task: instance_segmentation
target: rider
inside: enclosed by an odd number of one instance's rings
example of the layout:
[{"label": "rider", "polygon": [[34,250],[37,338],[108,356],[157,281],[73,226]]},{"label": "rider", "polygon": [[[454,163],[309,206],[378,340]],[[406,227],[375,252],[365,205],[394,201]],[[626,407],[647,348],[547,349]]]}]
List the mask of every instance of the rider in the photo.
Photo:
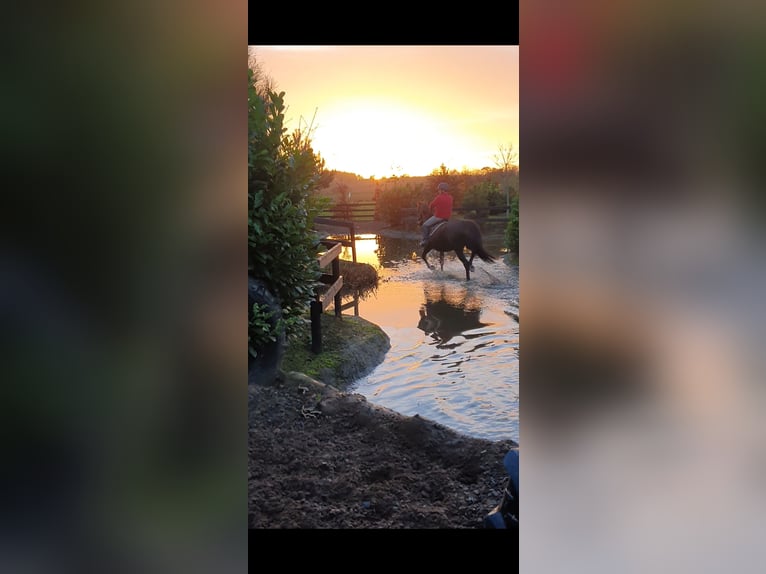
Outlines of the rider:
[{"label": "rider", "polygon": [[442,182],[437,186],[438,194],[429,205],[429,208],[433,214],[422,225],[423,238],[419,245],[424,246],[433,227],[440,222],[449,220],[452,214],[453,198],[448,192],[449,188],[448,183]]}]

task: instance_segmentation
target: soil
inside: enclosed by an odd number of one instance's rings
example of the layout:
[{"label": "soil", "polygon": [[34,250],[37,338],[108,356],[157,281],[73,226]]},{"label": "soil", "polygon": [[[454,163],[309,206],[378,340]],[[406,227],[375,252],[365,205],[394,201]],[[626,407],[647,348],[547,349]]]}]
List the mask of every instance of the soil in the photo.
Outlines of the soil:
[{"label": "soil", "polygon": [[484,516],[500,502],[506,474],[501,461],[514,441],[492,442],[463,436],[419,416],[408,417],[369,403],[363,396],[341,391],[298,373],[282,374],[272,386],[249,385],[249,435],[248,522],[250,528],[481,528]]}]

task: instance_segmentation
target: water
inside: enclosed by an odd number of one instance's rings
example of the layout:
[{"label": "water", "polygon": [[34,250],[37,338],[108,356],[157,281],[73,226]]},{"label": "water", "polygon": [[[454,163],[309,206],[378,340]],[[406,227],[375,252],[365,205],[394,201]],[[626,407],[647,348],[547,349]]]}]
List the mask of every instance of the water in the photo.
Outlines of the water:
[{"label": "water", "polygon": [[464,268],[453,254],[445,254],[444,271],[438,270],[438,253],[428,258],[437,265],[437,271],[429,270],[417,254],[417,238],[397,239],[384,237],[366,236],[357,242],[357,261],[373,264],[381,277],[378,290],[359,301],[359,315],[381,327],[390,336],[391,348],[384,360],[372,373],[357,382],[351,390],[367,397],[370,401],[407,415],[419,414],[467,435],[493,440],[519,439],[518,353],[519,339],[518,322],[508,313],[514,311],[518,302],[518,268],[505,262],[501,253],[502,241],[485,238],[485,247],[500,258],[494,265],[475,259],[470,282],[466,282]]}]

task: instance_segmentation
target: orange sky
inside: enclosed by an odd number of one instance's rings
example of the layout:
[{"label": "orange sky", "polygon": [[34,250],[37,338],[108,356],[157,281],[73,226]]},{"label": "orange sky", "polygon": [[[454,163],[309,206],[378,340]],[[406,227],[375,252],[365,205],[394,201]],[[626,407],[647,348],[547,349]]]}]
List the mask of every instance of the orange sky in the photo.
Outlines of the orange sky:
[{"label": "orange sky", "polygon": [[518,94],[518,46],[251,46],[265,73],[273,78],[279,91],[286,91],[288,131],[310,121],[315,114],[314,148],[325,159],[327,168],[356,173],[362,176],[427,175],[443,163],[450,169],[494,167],[499,145],[511,144],[518,153]]}]

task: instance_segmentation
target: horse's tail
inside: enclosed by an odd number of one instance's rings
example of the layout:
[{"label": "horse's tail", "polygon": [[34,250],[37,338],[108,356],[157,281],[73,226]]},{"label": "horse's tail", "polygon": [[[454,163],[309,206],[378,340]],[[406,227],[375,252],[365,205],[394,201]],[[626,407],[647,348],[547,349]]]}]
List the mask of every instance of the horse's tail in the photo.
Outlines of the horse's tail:
[{"label": "horse's tail", "polygon": [[468,242],[468,248],[483,261],[490,263],[495,262],[496,258],[490,254],[484,249],[481,235],[479,230],[478,225],[474,224],[475,232]]},{"label": "horse's tail", "polygon": [[476,254],[480,259],[486,262],[491,263],[495,262],[496,258],[491,255],[484,249],[482,245],[479,245],[476,249],[472,249],[472,252]]}]

